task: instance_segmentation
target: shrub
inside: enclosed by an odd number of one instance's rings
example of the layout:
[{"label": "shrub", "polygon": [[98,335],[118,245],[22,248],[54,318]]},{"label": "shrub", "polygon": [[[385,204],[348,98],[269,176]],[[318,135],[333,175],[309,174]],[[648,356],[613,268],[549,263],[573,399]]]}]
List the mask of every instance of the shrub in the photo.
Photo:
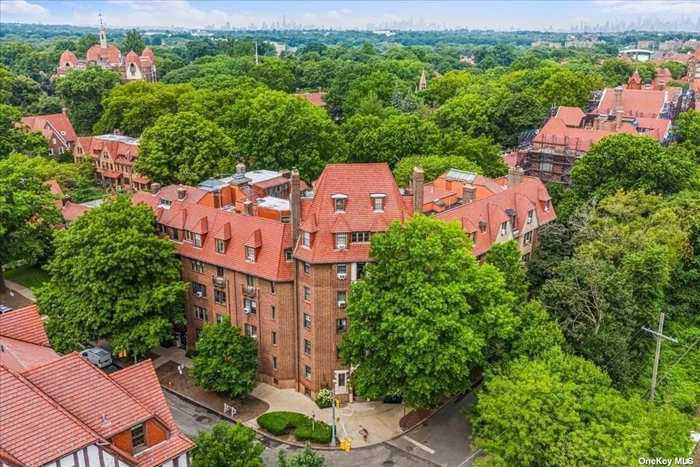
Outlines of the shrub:
[{"label": "shrub", "polygon": [[316,403],[320,408],[324,408],[331,407],[333,399],[333,395],[331,390],[327,389],[321,389],[317,396]]},{"label": "shrub", "polygon": [[192,359],[198,355],[198,351],[195,349],[190,349],[186,351],[186,357]]},{"label": "shrub", "polygon": [[295,438],[300,441],[307,440],[319,443],[330,443],[331,431],[329,424],[316,420],[313,427],[311,418],[299,413],[291,412],[271,412],[262,415],[257,420],[258,425],[272,434],[277,436],[286,434],[293,430]]}]

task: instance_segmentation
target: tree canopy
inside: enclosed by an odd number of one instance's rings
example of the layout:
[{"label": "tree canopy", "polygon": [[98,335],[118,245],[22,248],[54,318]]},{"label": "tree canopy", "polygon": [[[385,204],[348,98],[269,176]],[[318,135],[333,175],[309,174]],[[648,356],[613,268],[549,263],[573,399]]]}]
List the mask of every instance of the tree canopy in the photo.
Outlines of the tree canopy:
[{"label": "tree canopy", "polygon": [[266,446],[256,441],[256,432],[240,423],[232,424],[225,422],[219,422],[212,427],[212,432],[201,431],[195,439],[196,448],[192,453],[192,467],[265,467],[261,457]]}]

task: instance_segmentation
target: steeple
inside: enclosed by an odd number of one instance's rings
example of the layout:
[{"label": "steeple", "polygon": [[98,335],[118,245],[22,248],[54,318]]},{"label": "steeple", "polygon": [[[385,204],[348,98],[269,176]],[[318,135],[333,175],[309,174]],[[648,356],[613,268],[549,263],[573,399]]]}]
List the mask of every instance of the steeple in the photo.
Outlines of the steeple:
[{"label": "steeple", "polygon": [[425,70],[423,70],[420,78],[417,90],[423,90],[427,88],[427,82],[425,72]]},{"label": "steeple", "polygon": [[107,44],[106,31],[103,23],[102,14],[100,10],[99,16],[100,20],[99,39],[100,43],[100,47],[104,49],[107,48]]}]

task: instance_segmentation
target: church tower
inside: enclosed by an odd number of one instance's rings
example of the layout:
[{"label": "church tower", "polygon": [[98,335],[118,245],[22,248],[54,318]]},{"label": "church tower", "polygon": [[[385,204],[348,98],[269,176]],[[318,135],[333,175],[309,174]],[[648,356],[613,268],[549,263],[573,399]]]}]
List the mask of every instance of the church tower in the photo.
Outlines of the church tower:
[{"label": "church tower", "polygon": [[424,69],[420,78],[419,83],[417,87],[417,90],[425,90],[427,87],[427,82],[425,74],[425,70]]},{"label": "church tower", "polygon": [[102,16],[101,12],[99,13],[100,21],[100,25],[99,36],[100,46],[103,50],[107,48],[107,44],[106,31],[103,23]]}]

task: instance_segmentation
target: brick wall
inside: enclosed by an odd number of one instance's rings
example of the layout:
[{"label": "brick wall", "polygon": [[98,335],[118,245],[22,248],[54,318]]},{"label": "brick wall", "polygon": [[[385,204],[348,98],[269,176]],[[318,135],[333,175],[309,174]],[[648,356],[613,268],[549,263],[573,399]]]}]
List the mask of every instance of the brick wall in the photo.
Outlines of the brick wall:
[{"label": "brick wall", "polygon": [[154,446],[166,440],[166,431],[160,426],[152,420],[147,420],[144,425],[146,441],[146,445],[150,447]]}]

